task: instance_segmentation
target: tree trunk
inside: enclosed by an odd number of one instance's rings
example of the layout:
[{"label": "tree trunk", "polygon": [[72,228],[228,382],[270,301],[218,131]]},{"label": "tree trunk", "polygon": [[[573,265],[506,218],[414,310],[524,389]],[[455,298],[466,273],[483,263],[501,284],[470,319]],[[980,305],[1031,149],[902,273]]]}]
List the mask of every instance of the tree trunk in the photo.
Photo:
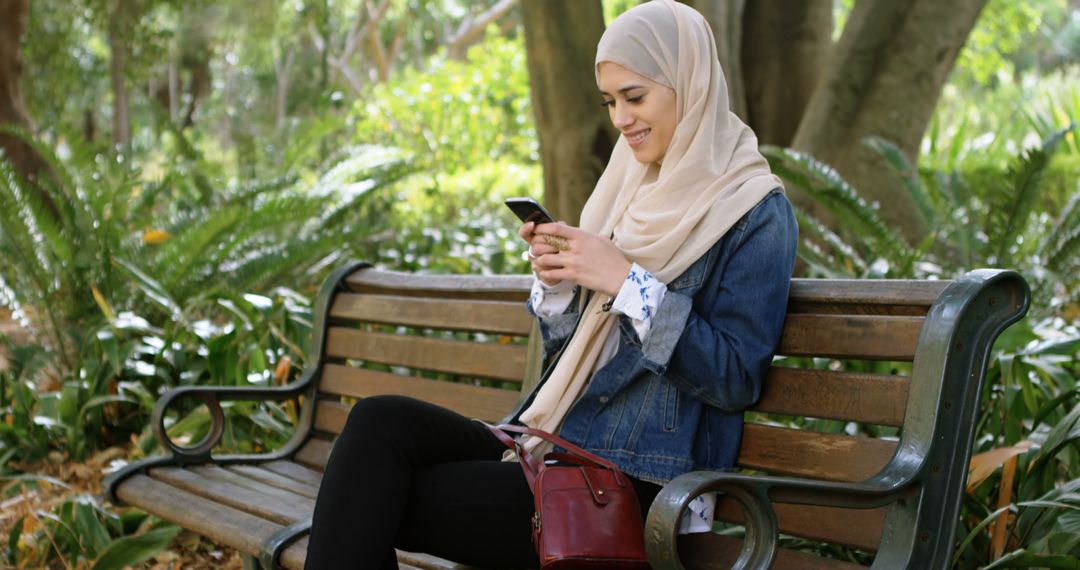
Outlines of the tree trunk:
[{"label": "tree trunk", "polygon": [[609,159],[618,134],[601,105],[593,71],[596,46],[604,30],[601,0],[523,0],[522,5],[531,93],[539,138],[545,183],[545,205],[557,218],[576,225],[582,208]]},{"label": "tree trunk", "polygon": [[869,201],[885,205],[881,212],[882,217],[897,226],[913,244],[922,239],[927,231],[926,222],[900,183],[877,153],[861,144],[865,137],[878,136],[896,143],[914,163],[920,143],[947,77],[986,0],[958,0],[951,2],[936,0],[869,0],[856,3],[822,82],[809,103],[792,145],[795,149],[807,152],[833,166]]},{"label": "tree trunk", "polygon": [[832,43],[833,19],[833,0],[801,0],[797,3],[786,0],[754,0],[747,3],[743,21],[741,60],[745,93],[747,122],[754,130],[761,144],[790,146],[808,104],[826,67]]},{"label": "tree trunk", "polygon": [[[22,71],[21,42],[27,22],[29,7],[29,0],[0,0],[0,125],[14,126],[29,131],[32,127],[19,87],[19,82]],[[16,169],[29,178],[36,174],[40,165],[35,158],[33,149],[17,138],[0,134],[0,145],[6,157]]]},{"label": "tree trunk", "polygon": [[[29,10],[29,0],[0,0],[0,125],[17,127],[30,133],[33,127],[20,92],[19,83],[22,70],[21,49],[21,40],[25,32]],[[20,138],[0,133],[0,148],[3,152],[3,156],[22,177],[26,179],[35,190],[45,206],[55,213],[57,209],[49,194],[37,186],[36,181],[44,177],[54,178],[54,174],[45,159],[29,144]]]},{"label": "tree trunk", "polygon": [[118,146],[126,149],[130,146],[131,133],[127,87],[126,69],[127,59],[127,45],[120,20],[126,16],[119,14],[114,14],[108,25],[108,40],[110,48],[110,73],[113,96],[112,141],[114,146]]},{"label": "tree trunk", "polygon": [[290,83],[290,75],[292,66],[295,59],[296,51],[296,46],[288,47],[284,56],[275,57],[274,62],[276,85],[276,113],[275,128],[279,131],[284,128],[287,117],[288,94]]},{"label": "tree trunk", "polygon": [[[686,4],[694,8],[702,14],[710,24],[717,44],[718,56],[727,82],[731,109],[744,121],[748,121],[744,76],[740,53],[744,42],[744,13],[760,0],[681,0]],[[782,11],[801,10],[795,4],[801,4],[802,0],[793,4],[791,8],[781,0]]]}]

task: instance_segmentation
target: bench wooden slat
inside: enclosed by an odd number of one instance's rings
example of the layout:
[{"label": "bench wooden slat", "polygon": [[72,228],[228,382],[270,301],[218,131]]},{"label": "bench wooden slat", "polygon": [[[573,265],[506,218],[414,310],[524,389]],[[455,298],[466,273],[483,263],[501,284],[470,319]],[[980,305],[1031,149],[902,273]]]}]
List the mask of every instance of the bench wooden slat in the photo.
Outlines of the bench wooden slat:
[{"label": "bench wooden slat", "polygon": [[313,499],[317,498],[318,487],[283,476],[271,471],[256,466],[246,465],[233,465],[225,467],[226,470],[243,476],[257,483],[282,489]]},{"label": "bench wooden slat", "polygon": [[[521,397],[518,391],[470,385],[354,368],[332,364],[326,364],[321,381],[320,391],[329,394],[359,398],[385,394],[396,394],[425,400],[455,411],[467,417],[474,417],[490,421],[499,421],[511,410]],[[340,433],[340,428],[328,431]]]},{"label": "bench wooden slat", "polygon": [[784,415],[842,420],[891,426],[902,426],[906,407],[909,383],[908,379],[901,376],[842,372],[773,366],[765,381],[761,399],[750,410]]},{"label": "bench wooden slat", "polygon": [[[864,480],[877,473],[891,458],[897,444],[893,441],[836,434],[825,434],[758,424],[745,424],[738,466],[780,475],[790,475],[825,480],[854,482]],[[325,440],[313,439],[305,444],[295,457],[300,463],[320,470],[324,468],[332,446]]]},{"label": "bench wooden slat", "polygon": [[287,547],[280,553],[278,563],[284,568],[288,570],[304,570],[308,546],[309,538],[305,535]]},{"label": "bench wooden slat", "polygon": [[[241,472],[211,464],[191,466],[186,469],[190,471],[204,477],[229,483],[271,496],[286,501],[294,500],[297,496],[306,497],[313,500],[317,497],[317,490],[306,484],[291,480],[281,476],[277,476],[276,484],[270,484],[261,479],[252,478]],[[264,472],[270,477],[275,474]],[[286,481],[283,485],[282,480]]]},{"label": "bench wooden slat", "polygon": [[424,296],[448,299],[477,299],[525,302],[530,292],[533,278],[527,275],[425,275],[419,280],[415,274],[403,272],[362,270],[349,275],[344,281],[353,292],[389,292],[397,295]]},{"label": "bench wooden slat", "polygon": [[163,467],[150,470],[151,477],[183,490],[282,525],[288,525],[298,520],[310,517],[313,511],[314,504],[313,500],[278,489],[269,488],[258,491],[230,482],[204,476],[192,470],[176,467]]},{"label": "bench wooden slat", "polygon": [[772,474],[793,476],[824,480],[851,482],[862,481],[879,472],[887,463],[895,451],[896,442],[866,437],[819,433],[802,430],[749,423],[745,425],[739,457],[737,463],[739,467],[762,471]]},{"label": "bench wooden slat", "polygon": [[852,280],[792,279],[790,288],[788,306],[788,313],[817,313],[899,315],[925,315],[929,308],[952,281],[885,280],[856,279]]},{"label": "bench wooden slat", "polygon": [[532,318],[525,309],[523,303],[474,300],[457,300],[449,303],[444,299],[433,299],[390,295],[358,294],[338,294],[330,310],[330,314],[333,319],[399,325],[422,328],[474,331],[520,336],[528,336],[532,325]]},{"label": "bench wooden slat", "polygon": [[[680,557],[686,567],[695,570],[728,570],[733,567],[742,546],[742,539],[708,533],[695,533],[688,535],[683,535],[678,538]],[[864,566],[840,560],[823,558],[810,554],[784,548],[779,548],[771,568],[773,570],[866,570]]]},{"label": "bench wooden slat", "polygon": [[260,464],[260,467],[277,474],[317,487],[321,485],[322,473],[291,461],[276,460],[271,462]]},{"label": "bench wooden slat", "polygon": [[284,527],[248,513],[228,507],[213,500],[187,492],[145,475],[134,475],[118,488],[117,496],[126,503],[136,506],[149,513],[168,520],[219,543],[232,547],[245,554],[257,555],[263,542]]},{"label": "bench wooden slat", "polygon": [[483,344],[471,342],[389,334],[332,327],[327,334],[326,354],[330,357],[361,360],[472,377],[485,378],[522,383],[526,364],[527,347],[520,345]]},{"label": "bench wooden slat", "polygon": [[[818,506],[775,503],[773,505],[781,533],[793,536],[837,544],[872,553],[877,551],[883,529],[887,508],[869,509],[848,509]],[[737,501],[729,497],[721,496],[716,508],[716,518],[723,521],[738,524],[744,524],[744,512]]]},{"label": "bench wooden slat", "polygon": [[911,316],[832,315],[825,314],[788,314],[778,353],[784,355],[847,358],[879,360],[913,361],[918,337],[924,318]]},{"label": "bench wooden slat", "polygon": [[321,439],[310,439],[298,450],[295,456],[295,460],[302,465],[318,471],[323,471],[329,456],[332,446],[331,442]]},{"label": "bench wooden slat", "polygon": [[304,497],[314,499],[319,497],[319,486],[309,484],[278,474],[255,465],[228,465],[225,469],[256,481],[260,484],[291,491]]}]

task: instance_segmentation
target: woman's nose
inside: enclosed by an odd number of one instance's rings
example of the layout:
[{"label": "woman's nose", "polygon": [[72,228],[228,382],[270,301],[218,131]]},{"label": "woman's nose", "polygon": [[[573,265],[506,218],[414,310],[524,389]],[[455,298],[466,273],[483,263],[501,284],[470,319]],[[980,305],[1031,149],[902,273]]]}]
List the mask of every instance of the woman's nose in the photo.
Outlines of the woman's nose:
[{"label": "woman's nose", "polygon": [[621,105],[616,103],[612,112],[612,121],[614,126],[620,130],[632,124],[634,119],[628,110],[625,105]]}]

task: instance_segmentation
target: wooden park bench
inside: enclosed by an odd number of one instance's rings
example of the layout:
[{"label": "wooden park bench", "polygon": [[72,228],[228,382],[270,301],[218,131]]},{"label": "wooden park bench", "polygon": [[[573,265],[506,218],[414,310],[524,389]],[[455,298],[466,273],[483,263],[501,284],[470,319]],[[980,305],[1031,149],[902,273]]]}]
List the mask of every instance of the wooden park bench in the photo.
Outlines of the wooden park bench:
[{"label": "wooden park bench", "polygon": [[[777,534],[843,546],[875,556],[874,568],[944,568],[950,564],[988,353],[999,332],[1026,313],[1030,296],[1024,279],[1012,271],[978,270],[952,281],[793,280],[781,348],[760,401],[748,412],[737,473],[689,473],[668,484],[646,522],[651,561],[655,568],[697,568],[861,568],[854,564],[775,547]],[[533,384],[540,368],[538,337],[524,307],[532,278],[524,276],[438,276],[397,273],[354,264],[331,275],[317,299],[311,357],[301,379],[281,388],[187,387],[170,391],[158,401],[153,416],[155,433],[171,454],[134,463],[108,477],[108,492],[114,502],[133,505],[245,553],[247,567],[302,569],[306,555],[309,520],[330,449],[355,399],[386,393],[409,395],[449,407],[467,416],[496,422],[506,416]],[[223,430],[222,400],[296,400],[302,411],[294,437],[281,449],[265,455],[211,456]],[[745,525],[745,540],[714,533],[676,537],[675,524],[682,504],[699,490],[723,490],[717,519]],[[187,397],[205,404],[214,423],[206,440],[183,448],[165,435],[165,410]],[[462,568],[430,556],[400,552],[403,568]]]}]

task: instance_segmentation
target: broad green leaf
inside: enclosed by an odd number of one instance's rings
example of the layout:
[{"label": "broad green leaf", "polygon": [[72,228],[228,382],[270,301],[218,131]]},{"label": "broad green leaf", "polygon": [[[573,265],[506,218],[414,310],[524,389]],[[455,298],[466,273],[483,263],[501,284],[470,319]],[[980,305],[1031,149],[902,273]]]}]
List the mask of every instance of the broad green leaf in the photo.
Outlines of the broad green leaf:
[{"label": "broad green leaf", "polygon": [[167,547],[182,529],[177,526],[169,526],[156,529],[140,535],[123,537],[112,542],[101,553],[93,565],[93,570],[121,570],[125,567],[134,565],[147,560]]},{"label": "broad green leaf", "polygon": [[1000,559],[984,567],[983,570],[990,570],[1002,568],[1046,568],[1076,570],[1080,569],[1080,558],[1064,555],[1040,554],[1033,553],[1026,550],[1018,550],[1005,555]]}]

